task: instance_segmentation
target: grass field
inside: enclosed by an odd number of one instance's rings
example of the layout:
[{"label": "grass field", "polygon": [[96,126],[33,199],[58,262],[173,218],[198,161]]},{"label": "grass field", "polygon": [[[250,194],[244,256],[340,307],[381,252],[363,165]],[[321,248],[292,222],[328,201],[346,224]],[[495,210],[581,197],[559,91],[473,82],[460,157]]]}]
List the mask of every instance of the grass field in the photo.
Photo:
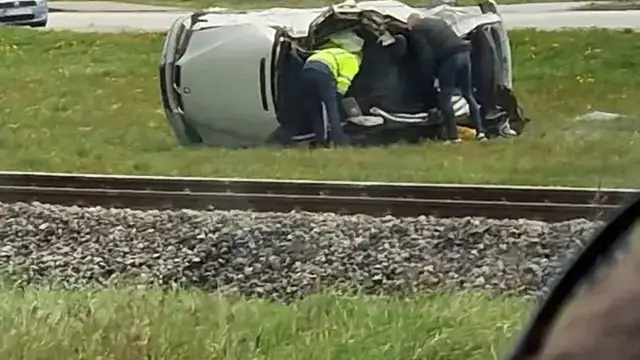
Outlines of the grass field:
[{"label": "grass field", "polygon": [[[0,37],[0,58],[4,59],[0,72],[0,126],[0,169],[18,170],[220,176],[440,182],[636,186],[640,184],[640,145],[638,138],[640,79],[637,75],[639,63],[640,33],[599,30],[549,33],[529,30],[511,32],[515,73],[515,88],[529,116],[534,120],[525,136],[515,140],[500,140],[484,143],[469,142],[454,147],[437,144],[383,148],[324,151],[259,149],[236,151],[216,149],[187,150],[178,148],[161,110],[156,73],[162,34],[81,34],[65,32],[42,32],[3,28]],[[591,110],[621,112],[630,116],[616,121],[576,121],[573,117]]]},{"label": "grass field", "polygon": [[[318,7],[342,2],[338,0],[333,1],[331,0],[122,0],[113,0],[119,2],[124,2],[141,4],[162,5],[166,5],[190,8],[197,8],[220,7],[236,9],[264,9],[274,7],[284,7],[295,8]],[[558,2],[577,1],[575,0],[498,0],[498,4],[546,3],[544,2]],[[412,6],[423,7],[429,4],[429,0],[404,0],[403,2]],[[458,0],[458,4],[462,6],[467,5],[474,5],[479,2],[476,0]],[[86,0],[70,0],[73,1],[88,1]]]},{"label": "grass field", "polygon": [[30,360],[107,359],[128,360],[151,359],[180,360],[223,359],[227,360],[256,359],[272,360],[291,359],[373,360],[378,359],[483,360],[500,358],[514,341],[510,337],[517,333],[529,315],[529,304],[515,299],[486,299],[478,295],[435,295],[411,300],[314,296],[289,306],[257,301],[223,299],[212,295],[189,292],[168,293],[145,291],[62,292],[42,291],[8,291],[4,290],[0,307],[0,357],[4,360]]}]

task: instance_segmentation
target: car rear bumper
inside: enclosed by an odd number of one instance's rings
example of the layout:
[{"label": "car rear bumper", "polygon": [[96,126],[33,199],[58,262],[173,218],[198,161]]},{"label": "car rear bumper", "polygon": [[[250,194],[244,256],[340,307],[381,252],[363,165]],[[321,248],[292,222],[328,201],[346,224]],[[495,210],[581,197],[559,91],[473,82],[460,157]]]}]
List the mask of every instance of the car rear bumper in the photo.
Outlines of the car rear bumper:
[{"label": "car rear bumper", "polygon": [[[29,25],[42,24],[48,22],[48,7],[45,2],[44,3],[33,6],[5,9],[0,7],[0,25]],[[24,12],[18,14],[7,14],[7,10],[19,10]]]}]

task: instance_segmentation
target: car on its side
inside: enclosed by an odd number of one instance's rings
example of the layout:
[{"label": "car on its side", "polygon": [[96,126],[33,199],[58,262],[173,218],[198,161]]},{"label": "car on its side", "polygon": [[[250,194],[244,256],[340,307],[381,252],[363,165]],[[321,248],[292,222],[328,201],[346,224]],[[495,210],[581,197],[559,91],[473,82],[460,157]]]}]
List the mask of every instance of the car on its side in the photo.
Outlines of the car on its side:
[{"label": "car on its side", "polygon": [[[247,147],[268,144],[287,144],[313,139],[312,130],[301,120],[305,115],[300,107],[299,75],[305,59],[313,51],[321,47],[332,35],[349,31],[364,40],[362,67],[346,96],[353,99],[345,106],[346,120],[344,128],[358,143],[366,145],[385,144],[401,141],[416,142],[426,138],[439,137],[441,117],[435,106],[435,87],[430,93],[419,79],[415,55],[407,47],[407,16],[413,12],[444,18],[458,34],[468,39],[473,45],[472,58],[476,95],[484,111],[494,114],[488,121],[490,136],[518,136],[529,120],[524,117],[512,90],[512,75],[509,39],[501,17],[492,1],[480,4],[480,11],[443,5],[426,10],[418,10],[397,1],[349,1],[318,10],[274,10],[258,13],[223,15],[204,10],[177,19],[168,32],[163,45],[159,70],[160,89],[166,117],[181,145],[203,145],[229,147]],[[469,124],[467,103],[457,95],[453,100],[459,124]]]},{"label": "car on its side", "polygon": [[0,25],[15,25],[37,27],[46,27],[48,20],[48,14],[49,12],[46,0],[0,0]]}]

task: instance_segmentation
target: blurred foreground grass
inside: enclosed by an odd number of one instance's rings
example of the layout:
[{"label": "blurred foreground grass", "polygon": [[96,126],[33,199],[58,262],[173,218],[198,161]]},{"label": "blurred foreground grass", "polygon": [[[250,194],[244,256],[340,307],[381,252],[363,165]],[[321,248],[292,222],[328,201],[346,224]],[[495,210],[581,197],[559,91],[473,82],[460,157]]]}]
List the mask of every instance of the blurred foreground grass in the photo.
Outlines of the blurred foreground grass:
[{"label": "blurred foreground grass", "polygon": [[[534,119],[524,137],[513,140],[499,140],[481,144],[473,142],[452,146],[435,144],[326,151],[261,149],[241,150],[207,149],[189,150],[179,148],[164,118],[158,90],[157,66],[163,34],[83,34],[67,32],[44,32],[2,27],[0,31],[0,85],[0,169],[40,171],[252,177],[435,182],[635,186],[640,185],[640,146],[638,135],[640,84],[639,69],[640,33],[599,30],[548,32],[521,30],[511,32],[516,90],[528,116]],[[593,110],[627,113],[628,118],[612,121],[577,121],[574,117]]]},{"label": "blurred foreground grass", "polygon": [[517,333],[528,316],[529,304],[517,299],[489,299],[473,294],[451,295],[433,295],[412,299],[349,297],[316,295],[288,306],[265,301],[232,299],[196,292],[164,293],[160,291],[110,290],[98,292],[26,291],[5,291],[0,306],[0,358],[4,360],[30,360],[107,359],[128,360],[151,359],[181,360],[222,359],[228,360],[259,359],[350,360],[405,359],[454,360],[497,359],[512,345],[511,336]]}]

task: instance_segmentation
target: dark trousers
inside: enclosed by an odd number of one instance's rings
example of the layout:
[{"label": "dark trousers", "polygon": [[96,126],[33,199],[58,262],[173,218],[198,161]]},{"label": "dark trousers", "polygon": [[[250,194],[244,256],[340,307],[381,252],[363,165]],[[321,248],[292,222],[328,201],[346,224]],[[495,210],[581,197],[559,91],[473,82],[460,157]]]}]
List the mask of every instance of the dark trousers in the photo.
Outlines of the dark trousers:
[{"label": "dark trousers", "polygon": [[[316,136],[316,142],[320,144],[328,144],[330,141],[337,145],[346,145],[348,141],[347,137],[342,128],[339,104],[342,97],[337,91],[335,81],[328,67],[322,63],[314,62],[309,62],[304,65],[301,76],[302,86],[302,99],[305,112],[309,117]],[[328,125],[324,120],[322,108],[323,103],[327,111]]]},{"label": "dark trousers", "polygon": [[473,95],[473,89],[470,53],[465,51],[456,54],[443,61],[438,67],[437,73],[440,89],[438,96],[438,103],[444,119],[448,138],[453,139],[457,138],[457,132],[454,111],[452,101],[452,97],[456,89],[460,90],[462,96],[468,104],[471,119],[478,133],[484,132],[484,127],[481,118],[478,104]]}]

